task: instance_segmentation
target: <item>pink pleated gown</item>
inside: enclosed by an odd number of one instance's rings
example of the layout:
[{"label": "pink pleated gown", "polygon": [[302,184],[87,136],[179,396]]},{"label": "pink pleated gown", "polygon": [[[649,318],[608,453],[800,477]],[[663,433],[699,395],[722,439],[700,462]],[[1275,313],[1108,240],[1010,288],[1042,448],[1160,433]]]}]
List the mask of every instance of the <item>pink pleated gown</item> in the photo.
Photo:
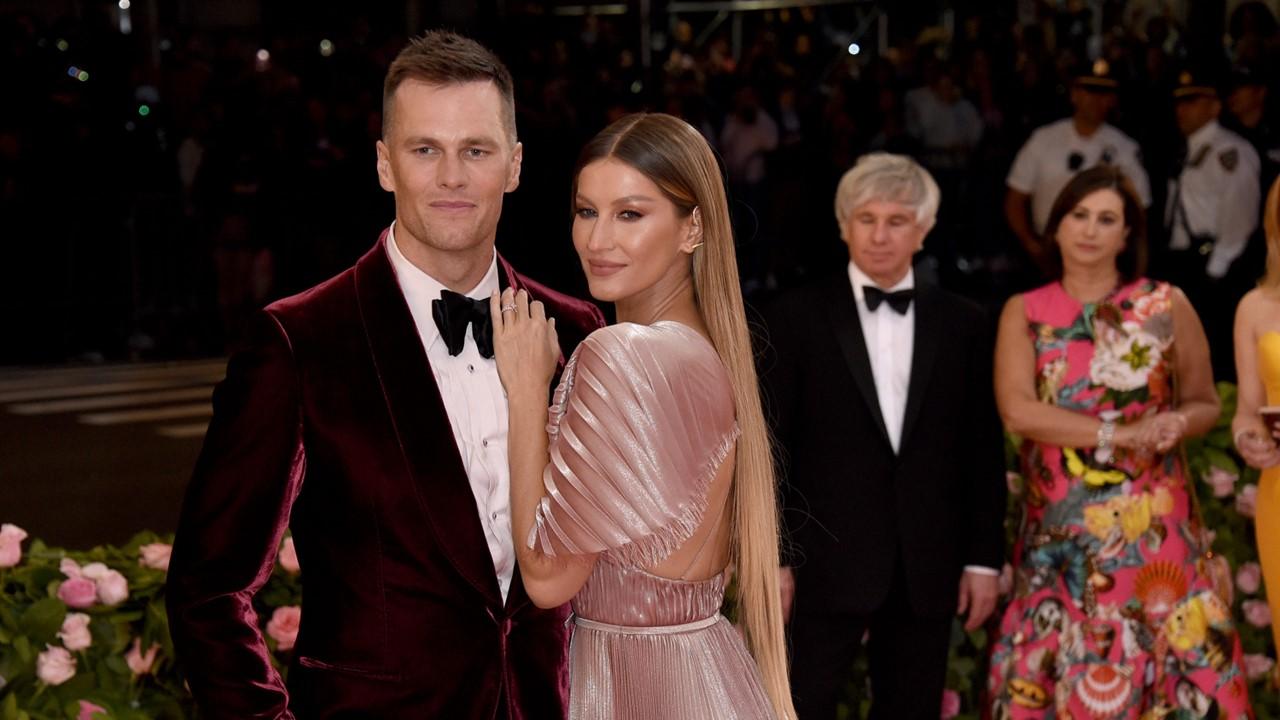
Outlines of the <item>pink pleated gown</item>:
[{"label": "pink pleated gown", "polygon": [[571,643],[570,718],[574,720],[742,719],[775,718],[755,663],[736,628],[721,615],[726,572],[701,580],[668,579],[646,571],[677,551],[704,522],[717,522],[721,508],[708,509],[708,492],[720,464],[732,454],[739,433],[728,375],[714,347],[695,330],[670,320],[647,326],[625,323],[598,330],[586,339],[568,362],[549,413],[550,462],[544,474],[545,493],[528,544],[549,555],[600,554],[593,573],[572,602],[575,626]]}]

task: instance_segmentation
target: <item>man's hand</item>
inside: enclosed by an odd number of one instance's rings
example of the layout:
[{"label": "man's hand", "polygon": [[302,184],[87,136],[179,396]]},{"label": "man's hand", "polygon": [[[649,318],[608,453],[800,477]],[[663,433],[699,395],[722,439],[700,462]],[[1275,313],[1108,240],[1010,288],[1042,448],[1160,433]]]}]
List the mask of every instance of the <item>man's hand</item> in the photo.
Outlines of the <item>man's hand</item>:
[{"label": "man's hand", "polygon": [[964,624],[965,631],[972,631],[982,626],[995,609],[999,591],[999,576],[970,571],[964,571],[960,583],[957,614],[963,615],[968,611],[968,618]]},{"label": "man's hand", "polygon": [[789,622],[793,604],[795,589],[794,573],[791,567],[785,566],[780,566],[778,581],[780,591],[781,599],[782,612],[784,623]]}]

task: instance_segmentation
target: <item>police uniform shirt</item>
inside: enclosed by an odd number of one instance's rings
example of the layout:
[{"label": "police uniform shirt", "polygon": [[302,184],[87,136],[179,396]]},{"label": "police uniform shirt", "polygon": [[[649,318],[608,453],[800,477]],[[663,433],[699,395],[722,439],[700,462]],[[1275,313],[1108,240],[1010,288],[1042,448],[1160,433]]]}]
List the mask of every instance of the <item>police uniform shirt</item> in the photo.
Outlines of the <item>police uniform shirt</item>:
[{"label": "police uniform shirt", "polygon": [[1211,121],[1188,138],[1187,159],[1179,178],[1171,181],[1166,223],[1171,230],[1169,247],[1175,250],[1192,249],[1192,239],[1187,233],[1213,240],[1205,271],[1210,277],[1222,278],[1233,262],[1244,250],[1249,238],[1256,228],[1260,210],[1261,194],[1259,183],[1260,161],[1255,149],[1240,136]]},{"label": "police uniform shirt", "polygon": [[1071,117],[1038,128],[1019,151],[1006,180],[1007,187],[1031,196],[1032,219],[1036,233],[1043,233],[1054,201],[1072,177],[1078,172],[1103,163],[1117,166],[1132,182],[1144,206],[1150,206],[1151,200],[1148,177],[1142,165],[1138,144],[1115,127],[1104,123],[1089,138],[1078,135]]}]

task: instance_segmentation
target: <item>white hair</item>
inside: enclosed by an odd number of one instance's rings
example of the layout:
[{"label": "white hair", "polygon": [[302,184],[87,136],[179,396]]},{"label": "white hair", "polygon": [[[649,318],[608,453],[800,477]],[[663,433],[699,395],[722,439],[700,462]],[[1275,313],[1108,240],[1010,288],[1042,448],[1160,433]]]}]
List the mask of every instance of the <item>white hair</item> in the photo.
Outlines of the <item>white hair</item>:
[{"label": "white hair", "polygon": [[930,173],[908,156],[881,152],[862,155],[854,166],[845,173],[838,184],[835,199],[835,212],[837,221],[842,230],[854,211],[869,202],[878,201],[895,202],[915,210],[916,222],[926,234],[933,227],[940,201],[940,189]]}]

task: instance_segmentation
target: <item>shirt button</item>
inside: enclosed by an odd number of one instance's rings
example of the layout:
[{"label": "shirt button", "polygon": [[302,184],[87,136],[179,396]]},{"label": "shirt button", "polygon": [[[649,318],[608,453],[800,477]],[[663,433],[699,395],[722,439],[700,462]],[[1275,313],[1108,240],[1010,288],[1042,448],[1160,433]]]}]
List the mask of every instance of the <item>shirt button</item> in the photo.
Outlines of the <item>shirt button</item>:
[{"label": "shirt button", "polygon": [[498,513],[494,512],[492,513],[491,514],[491,519],[495,521],[498,519]]},{"label": "shirt button", "polygon": [[473,364],[468,364],[467,367],[467,371],[470,373],[474,373],[475,369]]},{"label": "shirt button", "polygon": [[488,439],[483,439],[482,442],[482,446],[487,448],[489,444],[489,443]]}]

